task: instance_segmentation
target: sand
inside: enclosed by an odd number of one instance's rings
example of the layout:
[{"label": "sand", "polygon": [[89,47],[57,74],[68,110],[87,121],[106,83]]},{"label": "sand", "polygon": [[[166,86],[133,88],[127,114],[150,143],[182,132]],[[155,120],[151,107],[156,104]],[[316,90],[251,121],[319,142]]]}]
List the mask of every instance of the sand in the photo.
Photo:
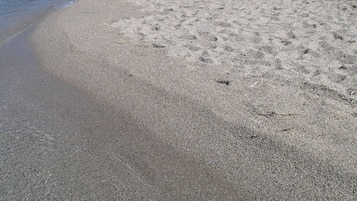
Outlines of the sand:
[{"label": "sand", "polygon": [[124,19],[110,25],[118,30],[125,36],[137,41],[147,42],[158,48],[168,48],[168,55],[205,65],[215,65],[226,66],[231,73],[246,77],[258,76],[263,77],[279,77],[285,80],[297,78],[310,84],[329,88],[347,99],[356,100],[356,76],[357,50],[356,5],[351,1],[336,2],[306,1],[282,1],[278,2],[264,1],[236,1],[232,0],[212,1],[157,1],[135,0],[135,4],[143,7],[142,12],[151,13],[144,17]]},{"label": "sand", "polygon": [[132,2],[106,0],[100,2],[90,0],[79,2],[72,7],[57,12],[42,22],[35,31],[32,40],[43,68],[121,111],[129,114],[164,142],[199,159],[242,191],[242,195],[251,195],[257,199],[292,199],[307,200],[313,198],[354,200],[357,195],[357,54],[356,2],[352,1],[280,1],[276,2],[259,0],[247,1],[166,1],[162,0],[150,1],[139,0]]}]

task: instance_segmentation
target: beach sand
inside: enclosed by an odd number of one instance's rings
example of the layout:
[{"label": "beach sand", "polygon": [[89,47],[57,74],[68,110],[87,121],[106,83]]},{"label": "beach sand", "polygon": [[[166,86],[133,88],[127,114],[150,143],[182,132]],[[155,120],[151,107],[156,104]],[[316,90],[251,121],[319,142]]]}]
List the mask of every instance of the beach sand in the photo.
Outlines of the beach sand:
[{"label": "beach sand", "polygon": [[244,198],[265,199],[288,199],[309,200],[313,199],[354,200],[357,196],[357,34],[356,2],[352,1],[269,1],[261,0],[245,1],[221,0],[191,1],[139,0],[132,2],[108,0],[100,1],[81,1],[69,8],[56,12],[42,22],[35,30],[32,40],[39,59],[44,69],[136,119],[144,127],[155,133],[160,140],[202,161],[218,175],[232,184]]}]

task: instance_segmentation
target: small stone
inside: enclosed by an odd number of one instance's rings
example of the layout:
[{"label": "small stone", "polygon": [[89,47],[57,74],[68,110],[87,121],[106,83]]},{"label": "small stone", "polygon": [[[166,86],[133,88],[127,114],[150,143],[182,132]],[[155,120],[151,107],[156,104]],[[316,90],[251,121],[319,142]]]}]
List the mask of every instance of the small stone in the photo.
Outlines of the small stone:
[{"label": "small stone", "polygon": [[157,43],[154,43],[151,45],[155,48],[164,48],[167,46],[165,45]]},{"label": "small stone", "polygon": [[344,65],[343,65],[338,68],[341,70],[346,70],[348,68]]},{"label": "small stone", "polygon": [[230,81],[226,80],[218,80],[217,82],[221,84],[226,84],[224,85],[228,86],[230,85]]},{"label": "small stone", "polygon": [[347,94],[350,95],[357,95],[357,89],[352,88],[348,88],[347,90]]}]

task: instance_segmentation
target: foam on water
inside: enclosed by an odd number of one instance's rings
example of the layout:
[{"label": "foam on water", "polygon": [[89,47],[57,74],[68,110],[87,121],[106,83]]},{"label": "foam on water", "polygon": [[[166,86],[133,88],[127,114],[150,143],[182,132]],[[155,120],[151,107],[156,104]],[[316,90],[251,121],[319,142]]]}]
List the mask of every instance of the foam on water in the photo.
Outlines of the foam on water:
[{"label": "foam on water", "polygon": [[67,1],[58,5],[54,7],[55,10],[60,9],[66,8],[71,6],[75,3],[74,2],[73,0],[71,1]]}]

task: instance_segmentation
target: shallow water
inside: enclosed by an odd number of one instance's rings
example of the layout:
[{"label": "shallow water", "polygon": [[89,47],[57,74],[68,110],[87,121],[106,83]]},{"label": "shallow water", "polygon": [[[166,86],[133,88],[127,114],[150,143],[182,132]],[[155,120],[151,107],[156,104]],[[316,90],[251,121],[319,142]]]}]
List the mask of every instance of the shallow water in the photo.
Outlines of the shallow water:
[{"label": "shallow water", "polygon": [[0,16],[10,15],[13,14],[20,13],[20,14],[24,12],[35,11],[38,9],[44,8],[51,5],[52,4],[58,2],[58,0],[0,0]]},{"label": "shallow water", "polygon": [[25,29],[33,25],[35,21],[46,14],[52,10],[67,7],[73,4],[73,1],[65,0],[0,0],[0,45],[6,42],[10,38]]}]

